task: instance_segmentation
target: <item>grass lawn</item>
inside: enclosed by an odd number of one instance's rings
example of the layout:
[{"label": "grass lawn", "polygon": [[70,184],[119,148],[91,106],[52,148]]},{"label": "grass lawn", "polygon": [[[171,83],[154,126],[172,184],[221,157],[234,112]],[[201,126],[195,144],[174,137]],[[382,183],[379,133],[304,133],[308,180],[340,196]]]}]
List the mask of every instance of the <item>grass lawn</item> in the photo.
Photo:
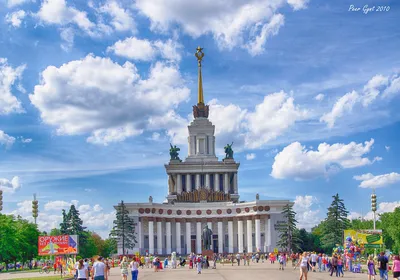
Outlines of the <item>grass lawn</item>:
[{"label": "grass lawn", "polygon": [[29,278],[18,278],[13,280],[58,280],[63,279],[64,280],[73,279],[73,277],[69,276],[65,276],[62,278],[61,279],[60,275],[55,275],[57,276],[41,276]]}]

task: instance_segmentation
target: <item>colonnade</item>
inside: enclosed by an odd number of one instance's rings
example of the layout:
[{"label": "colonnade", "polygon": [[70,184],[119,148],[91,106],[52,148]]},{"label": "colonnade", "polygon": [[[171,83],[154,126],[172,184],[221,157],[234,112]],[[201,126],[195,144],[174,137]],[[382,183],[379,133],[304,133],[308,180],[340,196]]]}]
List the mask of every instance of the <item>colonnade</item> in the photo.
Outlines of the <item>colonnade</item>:
[{"label": "colonnade", "polygon": [[[187,173],[169,174],[169,176],[174,176],[174,185],[172,189],[170,189],[170,194],[173,193],[181,194],[184,190],[188,192],[194,189],[199,189],[202,187],[209,189],[213,188],[215,192],[216,191],[221,191],[220,187],[222,186],[222,190],[227,194],[229,193],[238,194],[238,183],[237,172],[227,172],[223,173]],[[230,190],[232,186],[232,191]]]},{"label": "colonnade", "polygon": [[[174,219],[150,218],[152,217],[142,218],[139,222],[139,230],[143,231],[143,223],[148,223],[148,232],[140,232],[139,236],[139,248],[147,250],[151,254],[171,254],[174,250],[179,254],[202,253],[202,246],[201,239],[203,227],[207,224],[209,228],[218,230],[212,234],[218,237],[213,239],[213,248],[218,248],[217,253],[234,253],[246,251],[250,253],[258,251],[268,251],[271,241],[271,227],[270,220],[268,215],[254,215],[252,216],[234,218],[194,219]],[[148,240],[148,248],[144,248],[143,240],[145,235]],[[264,220],[264,228],[261,230],[261,220]],[[264,235],[264,241],[261,245],[262,239],[262,232]],[[194,248],[192,248],[192,239],[194,242]],[[173,234],[172,228],[175,229]],[[155,237],[157,241],[155,245]]]}]

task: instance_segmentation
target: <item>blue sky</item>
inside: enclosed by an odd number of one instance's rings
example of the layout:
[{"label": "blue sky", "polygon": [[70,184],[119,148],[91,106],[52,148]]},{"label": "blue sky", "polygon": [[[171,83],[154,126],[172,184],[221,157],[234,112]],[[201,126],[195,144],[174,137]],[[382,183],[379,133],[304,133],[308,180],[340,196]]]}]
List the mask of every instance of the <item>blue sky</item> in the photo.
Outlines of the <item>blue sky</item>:
[{"label": "blue sky", "polygon": [[[191,106],[196,103],[197,64],[193,55],[198,44],[204,48],[203,76],[205,100],[210,104],[210,119],[216,126],[217,148],[220,158],[223,145],[234,141],[235,159],[240,162],[239,189],[242,199],[253,200],[258,192],[263,199],[283,198],[295,200],[300,224],[309,229],[323,217],[332,197],[337,191],[344,199],[352,217],[371,216],[369,197],[375,186],[377,192],[380,212],[390,211],[400,203],[400,171],[396,160],[400,155],[399,139],[400,115],[397,109],[400,104],[400,30],[396,21],[400,16],[400,4],[395,1],[310,1],[304,0],[198,1],[118,0],[90,1],[52,0],[0,0],[0,186],[4,192],[4,212],[30,217],[30,198],[37,192],[40,203],[39,226],[47,230],[59,223],[61,210],[72,203],[79,206],[87,226],[106,237],[113,218],[113,206],[122,199],[131,202],[147,201],[149,194],[162,203],[167,191],[167,178],[163,166],[168,160],[168,149],[170,141],[181,147],[181,158],[187,154],[187,125],[191,119]],[[362,8],[366,5],[376,8],[365,15]],[[350,4],[361,10],[349,12]]]}]

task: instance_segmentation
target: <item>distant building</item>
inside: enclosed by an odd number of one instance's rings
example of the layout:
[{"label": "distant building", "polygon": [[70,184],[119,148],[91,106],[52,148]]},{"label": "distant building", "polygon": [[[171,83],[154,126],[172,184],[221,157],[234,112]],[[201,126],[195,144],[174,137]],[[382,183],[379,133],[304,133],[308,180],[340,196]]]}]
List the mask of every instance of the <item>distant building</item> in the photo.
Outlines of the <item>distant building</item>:
[{"label": "distant building", "polygon": [[[168,177],[168,194],[166,203],[153,203],[151,196],[148,202],[142,203],[125,203],[136,224],[137,243],[133,249],[128,249],[127,253],[132,254],[137,252],[164,255],[175,251],[179,254],[202,253],[201,234],[206,223],[213,233],[213,251],[218,253],[267,252],[273,251],[279,238],[278,228],[284,222],[282,216],[282,207],[293,202],[286,200],[260,200],[257,193],[255,201],[243,202],[239,201],[238,175],[239,163],[234,160],[229,145],[226,146],[227,157],[221,161],[217,158],[215,151],[215,127],[208,119],[209,107],[204,102],[202,84],[201,63],[203,56],[202,51],[199,47],[196,56],[198,60],[199,71],[198,94],[198,104],[193,107],[194,119],[188,127],[188,157],[183,161],[176,157],[176,147],[171,147],[171,160],[165,166]],[[118,248],[118,253],[122,255],[122,248]]]}]

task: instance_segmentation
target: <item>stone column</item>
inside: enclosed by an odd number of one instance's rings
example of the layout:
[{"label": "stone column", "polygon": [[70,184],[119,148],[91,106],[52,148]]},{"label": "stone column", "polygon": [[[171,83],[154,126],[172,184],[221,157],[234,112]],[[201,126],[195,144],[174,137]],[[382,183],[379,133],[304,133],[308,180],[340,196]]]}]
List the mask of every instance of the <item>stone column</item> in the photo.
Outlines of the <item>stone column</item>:
[{"label": "stone column", "polygon": [[142,231],[143,233],[142,227],[143,227],[142,223],[142,219],[140,217],[139,219],[138,225],[138,229],[139,235],[138,233],[139,241],[139,253],[141,253],[141,249],[143,249],[143,244]]},{"label": "stone column", "polygon": [[250,216],[247,220],[247,251],[248,253],[252,253],[253,252],[252,235],[252,220]]},{"label": "stone column", "polygon": [[157,220],[157,253],[158,255],[162,255],[163,253],[162,249],[163,239],[162,228],[162,224],[161,220]]},{"label": "stone column", "polygon": [[233,182],[234,192],[236,194],[238,194],[238,176],[236,171],[234,174]]},{"label": "stone column", "polygon": [[272,234],[271,229],[271,220],[269,216],[267,216],[266,225],[266,235],[267,249],[268,251],[272,250],[271,245]]},{"label": "stone column", "polygon": [[196,189],[200,189],[200,187],[201,183],[200,174],[196,174]]},{"label": "stone column", "polygon": [[215,173],[214,176],[214,191],[219,191],[219,175],[220,175],[219,173]]},{"label": "stone column", "polygon": [[181,244],[181,224],[180,222],[176,222],[175,224],[176,228],[176,250],[178,254],[181,254],[182,253]]},{"label": "stone column", "polygon": [[205,175],[205,187],[208,189],[210,189],[211,184],[210,183],[210,175],[211,174],[207,173]]},{"label": "stone column", "polygon": [[228,194],[229,192],[229,175],[228,173],[224,173],[224,190],[225,194]]},{"label": "stone column", "polygon": [[222,221],[218,221],[218,253],[223,253],[224,248],[223,247],[223,241],[224,237],[223,232],[223,223]]},{"label": "stone column", "polygon": [[186,190],[187,192],[191,191],[192,188],[191,183],[191,175],[192,174],[188,173],[186,175]]},{"label": "stone column", "polygon": [[228,253],[233,253],[233,221],[228,221]]},{"label": "stone column", "polygon": [[243,253],[243,240],[244,242],[243,237],[244,239],[243,230],[243,219],[242,221],[239,217],[238,224],[238,249],[239,253]]},{"label": "stone column", "polygon": [[171,223],[172,222],[168,221],[166,223],[166,254],[171,254],[171,244],[172,238],[171,227]]},{"label": "stone column", "polygon": [[177,174],[177,191],[176,189],[177,194],[181,194],[182,192],[182,176],[181,174]]},{"label": "stone column", "polygon": [[196,225],[196,254],[200,254],[202,253],[201,238],[201,223],[199,220]]},{"label": "stone column", "polygon": [[261,228],[260,217],[258,216],[256,216],[255,223],[255,239],[256,251],[259,250],[261,250]]},{"label": "stone column", "polygon": [[148,224],[149,236],[149,254],[154,254],[154,224],[153,220],[149,220]]},{"label": "stone column", "polygon": [[187,252],[185,253],[189,254],[192,253],[191,244],[191,223],[192,222],[188,221],[186,223],[186,242]]}]

